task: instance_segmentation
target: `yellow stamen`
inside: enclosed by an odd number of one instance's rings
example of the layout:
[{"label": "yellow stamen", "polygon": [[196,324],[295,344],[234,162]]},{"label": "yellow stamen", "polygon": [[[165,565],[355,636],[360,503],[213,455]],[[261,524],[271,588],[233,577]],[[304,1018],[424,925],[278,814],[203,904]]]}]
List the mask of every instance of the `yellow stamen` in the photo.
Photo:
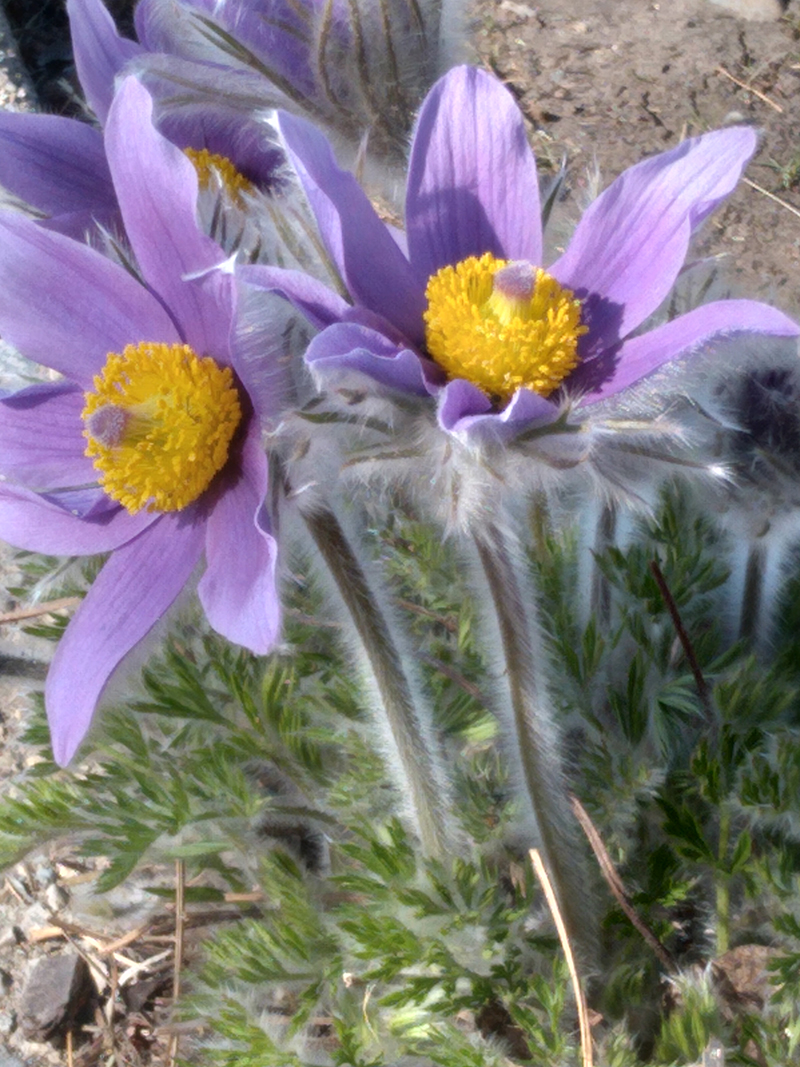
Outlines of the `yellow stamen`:
[{"label": "yellow stamen", "polygon": [[188,345],[143,342],[126,346],[122,355],[110,353],[102,372],[93,379],[94,390],[85,394],[86,405],[82,413],[88,443],[85,454],[93,459],[104,491],[133,514],[146,507],[148,511],[179,511],[198,498],[226,463],[231,442],[243,415],[231,368],[218,366],[211,357],[198,357]]},{"label": "yellow stamen", "polygon": [[255,187],[236,167],[231,160],[222,155],[210,152],[206,149],[199,150],[188,148],[183,150],[195,166],[201,190],[215,189],[218,185],[223,188],[232,202],[238,207],[244,207],[243,194],[254,193]]},{"label": "yellow stamen", "polygon": [[451,378],[467,378],[494,399],[508,400],[519,387],[526,387],[545,397],[554,391],[578,363],[577,343],[588,328],[580,323],[581,303],[548,274],[526,263],[500,260],[488,253],[480,257],[470,257],[431,276],[426,291],[428,307],[425,313],[427,351]]}]

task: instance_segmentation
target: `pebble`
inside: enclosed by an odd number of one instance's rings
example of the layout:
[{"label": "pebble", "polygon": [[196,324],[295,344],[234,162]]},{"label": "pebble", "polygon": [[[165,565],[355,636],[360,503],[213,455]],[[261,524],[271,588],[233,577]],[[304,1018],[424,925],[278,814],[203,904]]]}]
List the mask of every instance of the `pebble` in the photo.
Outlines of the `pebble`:
[{"label": "pebble", "polygon": [[50,911],[40,902],[36,901],[26,909],[24,913],[20,918],[20,926],[25,940],[30,932],[30,931],[50,924],[52,915]]},{"label": "pebble", "polygon": [[56,874],[52,866],[48,864],[38,864],[33,871],[33,880],[39,888],[44,889],[52,885],[56,880]]},{"label": "pebble", "polygon": [[710,0],[710,2],[726,9],[735,16],[754,21],[769,21],[779,19],[783,13],[780,0]]},{"label": "pebble", "polygon": [[506,11],[520,18],[531,19],[535,18],[536,14],[536,9],[526,4],[515,2],[515,0],[503,0],[499,5],[501,10]]},{"label": "pebble", "polygon": [[69,894],[63,887],[57,884],[50,884],[45,891],[44,897],[47,908],[54,912],[58,912],[69,903]]},{"label": "pebble", "polygon": [[59,955],[44,957],[37,960],[30,972],[23,991],[20,1004],[20,1028],[28,1040],[47,1040],[66,1032],[86,1005],[94,990],[87,964],[77,953],[66,952]]},{"label": "pebble", "polygon": [[21,943],[25,938],[24,932],[17,926],[8,926],[0,931],[0,948],[9,947]]},{"label": "pebble", "polygon": [[0,1049],[0,1067],[25,1067],[22,1061],[15,1055],[1,1048]]}]

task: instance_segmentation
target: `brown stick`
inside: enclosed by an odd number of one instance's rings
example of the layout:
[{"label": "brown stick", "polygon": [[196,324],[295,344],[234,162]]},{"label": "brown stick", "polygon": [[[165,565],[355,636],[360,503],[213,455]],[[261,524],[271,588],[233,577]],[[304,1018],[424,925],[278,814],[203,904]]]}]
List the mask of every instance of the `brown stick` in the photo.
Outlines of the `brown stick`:
[{"label": "brown stick", "polygon": [[683,625],[677,606],[660,568],[656,560],[651,560],[649,567],[657,583],[663,599],[672,619],[677,634],[694,677],[699,696],[707,716],[711,720],[713,711],[709,689],[701,670],[689,637]]},{"label": "brown stick", "polygon": [[742,89],[754,95],[773,108],[778,112],[782,114],[784,110],[781,106],[772,100],[763,93],[735,77],[722,66],[715,68],[715,72],[728,78]]},{"label": "brown stick", "polygon": [[577,797],[571,794],[570,803],[573,811],[584,832],[597,859],[602,873],[612,894],[631,923],[651,948],[667,971],[672,972],[677,970],[676,961],[655,934],[638,914],[631,903],[623,883],[591,818]]},{"label": "brown stick", "polygon": [[0,625],[36,617],[76,606],[81,602],[81,597],[65,597],[26,608],[19,608],[0,614]]},{"label": "brown stick", "polygon": [[798,217],[800,217],[800,210],[768,190],[744,176],[741,180],[744,184],[759,192],[778,204]]},{"label": "brown stick", "polygon": [[[175,899],[175,939],[173,977],[173,1007],[178,1001],[181,990],[181,977],[183,956],[185,918],[185,860],[176,860],[175,877],[176,886]],[[178,1030],[173,1029],[168,1040],[166,1067],[175,1067],[178,1045]]]}]

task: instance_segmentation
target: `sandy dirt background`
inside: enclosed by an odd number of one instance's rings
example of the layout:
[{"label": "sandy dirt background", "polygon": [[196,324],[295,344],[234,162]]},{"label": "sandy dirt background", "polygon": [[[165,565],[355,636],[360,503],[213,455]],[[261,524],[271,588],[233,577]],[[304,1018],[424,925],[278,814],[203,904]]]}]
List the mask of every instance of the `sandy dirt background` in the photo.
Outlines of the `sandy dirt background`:
[{"label": "sandy dirt background", "polygon": [[762,134],[758,154],[747,170],[747,180],[708,223],[695,250],[700,255],[716,255],[734,294],[763,298],[796,315],[800,312],[800,3],[794,0],[779,17],[766,21],[745,20],[706,0],[570,0],[569,4],[553,0],[527,4],[504,0],[482,4],[474,38],[481,57],[512,89],[531,124],[532,142],[543,171],[554,173],[565,157],[568,165],[566,204],[576,217],[588,196],[596,167],[602,187],[641,157],[675,146],[681,139],[735,122],[751,122]]}]

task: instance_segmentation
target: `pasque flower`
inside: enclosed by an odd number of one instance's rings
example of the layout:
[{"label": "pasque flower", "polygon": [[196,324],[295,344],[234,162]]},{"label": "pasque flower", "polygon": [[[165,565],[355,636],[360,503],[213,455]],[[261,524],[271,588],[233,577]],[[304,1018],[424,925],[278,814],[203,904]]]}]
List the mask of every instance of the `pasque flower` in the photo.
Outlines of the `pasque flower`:
[{"label": "pasque flower", "polygon": [[520,113],[510,95],[491,74],[461,66],[440,79],[426,98],[416,124],[408,172],[404,237],[400,238],[382,222],[353,176],[339,168],[326,138],[308,122],[286,113],[278,118],[283,141],[316,216],[321,235],[349,291],[349,301],[304,276],[263,266],[244,267],[241,276],[250,283],[282,293],[322,330],[309,345],[305,360],[321,383],[328,384],[353,371],[369,377],[384,388],[436,399],[439,424],[450,433],[508,438],[525,429],[555,421],[568,394],[580,409],[622,391],[669,360],[687,354],[715,335],[746,331],[795,336],[799,327],[779,311],[756,301],[734,299],[709,303],[637,336],[635,332],[667,296],[683,263],[691,234],[733,189],[756,144],[755,131],[743,125],[693,138],[624,172],[587,208],[565,252],[544,270],[537,172]]},{"label": "pasque flower", "polygon": [[[60,116],[0,111],[0,184],[42,214],[50,226],[80,238],[94,222],[108,227],[119,213],[101,130],[81,121]],[[234,199],[241,199],[242,191],[269,190],[275,186],[277,170],[284,157],[257,117],[240,109],[234,111],[210,99],[169,115],[156,114],[158,127],[174,144],[187,151],[197,168],[202,183],[223,186]],[[102,125],[106,120],[114,97],[115,79],[136,59],[147,55],[147,41],[140,43],[121,36],[101,0],[67,0],[77,70],[87,101]]]},{"label": "pasque flower", "polygon": [[0,401],[0,536],[15,546],[55,555],[111,554],[60,641],[47,679],[45,697],[56,761],[66,764],[83,738],[110,674],[164,614],[205,559],[197,592],[211,626],[229,639],[261,654],[274,645],[280,621],[275,585],[276,545],[263,504],[267,486],[267,466],[256,415],[269,411],[270,395],[253,383],[251,368],[238,359],[233,337],[237,290],[220,248],[197,228],[198,177],[188,158],[153,129],[149,93],[134,79],[127,79],[107,117],[105,148],[116,197],[141,279],[89,247],[13,213],[0,213],[0,333],[27,357],[59,373],[59,380],[32,386]]},{"label": "pasque flower", "polygon": [[[401,151],[419,100],[443,66],[442,9],[460,6],[452,0],[386,0],[378,6],[370,0],[328,3],[323,0],[228,0],[224,5],[208,0],[139,0],[135,14],[138,41],[121,36],[102,0],[67,0],[77,72],[88,103],[102,125],[113,100],[115,79],[127,70],[143,77],[154,99],[157,128],[174,143],[192,153],[203,181],[234,191],[275,191],[283,156],[272,130],[261,118],[268,109],[287,106],[324,122],[357,145],[366,130],[372,130],[370,146],[386,154]],[[94,221],[106,226],[115,219],[116,201],[99,131],[82,122],[58,116],[0,112],[0,184],[39,212],[57,228],[79,237]],[[447,13],[448,38],[456,39],[451,13]]]},{"label": "pasque flower", "polygon": [[452,64],[448,56],[459,47],[464,19],[461,0],[224,0],[139,0],[135,13],[137,34],[149,52],[140,69],[164,81],[168,109],[178,114],[195,97],[237,108],[289,108],[327,126],[355,146],[368,133],[370,150],[395,161],[403,155],[406,137],[421,99],[438,74]]}]

